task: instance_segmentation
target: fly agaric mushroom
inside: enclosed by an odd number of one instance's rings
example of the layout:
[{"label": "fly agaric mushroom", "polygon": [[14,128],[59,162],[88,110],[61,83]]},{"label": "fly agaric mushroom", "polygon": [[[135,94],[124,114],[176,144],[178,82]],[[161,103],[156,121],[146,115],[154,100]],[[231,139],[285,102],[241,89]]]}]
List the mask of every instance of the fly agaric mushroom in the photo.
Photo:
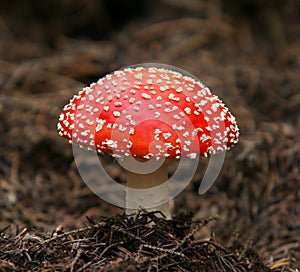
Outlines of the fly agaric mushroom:
[{"label": "fly agaric mushroom", "polygon": [[[140,189],[154,188],[164,183],[168,178],[167,162],[173,159],[179,159],[184,156],[193,159],[199,156],[205,156],[229,149],[238,141],[239,131],[234,117],[218,97],[212,94],[208,88],[199,80],[170,68],[166,69],[154,64],[153,66],[138,66],[121,69],[107,75],[75,95],[65,107],[59,119],[58,126],[59,134],[74,144],[103,153],[108,153],[118,158],[122,158],[127,165],[131,163],[127,158],[137,158],[139,163],[164,160],[160,167],[151,173],[141,173],[131,168],[127,173],[127,186],[131,188]],[[165,186],[159,194],[151,192],[139,195],[127,195],[126,206],[131,213],[133,207],[141,207],[150,210],[160,210],[167,218],[171,218],[167,198],[168,190]],[[161,203],[150,208],[147,203]]]}]

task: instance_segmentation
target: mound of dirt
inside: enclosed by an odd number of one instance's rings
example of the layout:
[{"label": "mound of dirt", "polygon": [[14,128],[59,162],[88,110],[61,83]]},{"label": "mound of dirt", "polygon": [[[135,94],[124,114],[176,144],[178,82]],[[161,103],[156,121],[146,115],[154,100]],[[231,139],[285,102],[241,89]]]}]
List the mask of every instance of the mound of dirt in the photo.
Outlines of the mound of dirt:
[{"label": "mound of dirt", "polygon": [[89,219],[88,226],[82,228],[64,232],[61,228],[57,228],[51,235],[32,230],[24,229],[14,236],[5,235],[5,230],[1,230],[1,238],[0,252],[2,257],[0,264],[3,271],[33,271],[37,269],[45,271],[209,271],[271,271],[263,262],[252,247],[244,248],[237,239],[231,248],[226,248],[213,239],[199,240],[194,237],[204,226],[217,217],[203,219],[196,222],[192,220],[192,215],[182,214],[171,220],[166,220],[154,213],[140,212],[133,216],[119,215],[98,220]]}]

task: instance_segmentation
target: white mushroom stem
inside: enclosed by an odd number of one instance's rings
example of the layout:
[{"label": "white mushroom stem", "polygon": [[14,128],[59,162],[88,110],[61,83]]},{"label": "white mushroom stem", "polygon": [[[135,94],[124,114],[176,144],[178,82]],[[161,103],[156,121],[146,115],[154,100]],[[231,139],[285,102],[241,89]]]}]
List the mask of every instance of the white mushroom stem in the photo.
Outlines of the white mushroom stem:
[{"label": "white mushroom stem", "polygon": [[[126,214],[133,214],[137,208],[143,208],[149,211],[160,211],[167,219],[171,219],[171,217],[168,200],[169,198],[169,192],[168,187],[166,182],[168,178],[168,165],[167,160],[160,166],[160,168],[151,173],[145,174],[140,174],[128,171],[127,172],[127,187],[130,187],[127,189],[126,202]],[[158,205],[151,205],[154,203],[163,203]]]}]

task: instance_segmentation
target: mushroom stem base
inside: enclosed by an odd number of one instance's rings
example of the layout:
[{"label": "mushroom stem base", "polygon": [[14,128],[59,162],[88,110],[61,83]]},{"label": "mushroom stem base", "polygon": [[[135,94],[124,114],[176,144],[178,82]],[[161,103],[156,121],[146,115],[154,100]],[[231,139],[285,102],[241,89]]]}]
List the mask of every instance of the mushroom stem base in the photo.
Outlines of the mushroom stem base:
[{"label": "mushroom stem base", "polygon": [[[136,211],[140,209],[144,209],[148,212],[155,211],[157,211],[161,213],[161,215],[158,212],[157,216],[162,216],[166,217],[167,219],[171,219],[170,209],[169,207],[169,203],[167,202],[160,204],[161,205],[151,206],[150,203],[151,201],[148,197],[147,204],[143,205],[145,198],[142,197],[143,194],[138,194],[138,196],[134,197],[134,195],[128,192],[126,200],[127,206],[128,207],[137,207],[132,209],[130,208],[126,208],[126,214],[129,215],[133,215]],[[151,196],[154,201],[157,201],[153,195]],[[150,205],[149,207],[146,206]]]}]

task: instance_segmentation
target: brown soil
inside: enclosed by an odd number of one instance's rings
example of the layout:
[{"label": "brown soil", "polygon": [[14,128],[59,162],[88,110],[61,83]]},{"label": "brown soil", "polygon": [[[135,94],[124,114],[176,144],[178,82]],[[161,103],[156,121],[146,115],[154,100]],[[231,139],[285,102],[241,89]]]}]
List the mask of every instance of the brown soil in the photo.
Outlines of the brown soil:
[{"label": "brown soil", "polygon": [[[300,2],[295,0],[253,1],[137,0],[67,1],[27,1],[7,1],[0,8],[0,230],[0,271],[121,271],[299,271],[300,253],[300,97],[299,56],[300,40]],[[214,186],[205,195],[198,195],[198,186],[207,164],[207,160],[201,160],[198,171],[190,185],[172,202],[174,219],[167,221],[152,214],[142,213],[133,218],[127,218],[120,209],[106,203],[93,194],[79,176],[73,158],[71,146],[57,134],[56,123],[63,106],[80,89],[117,68],[143,62],[160,62],[177,66],[194,74],[223,99],[237,118],[241,131],[240,143],[227,153],[223,168]],[[113,161],[106,157],[105,161],[111,176],[124,180],[124,175]],[[148,222],[155,221],[155,229]]]}]

